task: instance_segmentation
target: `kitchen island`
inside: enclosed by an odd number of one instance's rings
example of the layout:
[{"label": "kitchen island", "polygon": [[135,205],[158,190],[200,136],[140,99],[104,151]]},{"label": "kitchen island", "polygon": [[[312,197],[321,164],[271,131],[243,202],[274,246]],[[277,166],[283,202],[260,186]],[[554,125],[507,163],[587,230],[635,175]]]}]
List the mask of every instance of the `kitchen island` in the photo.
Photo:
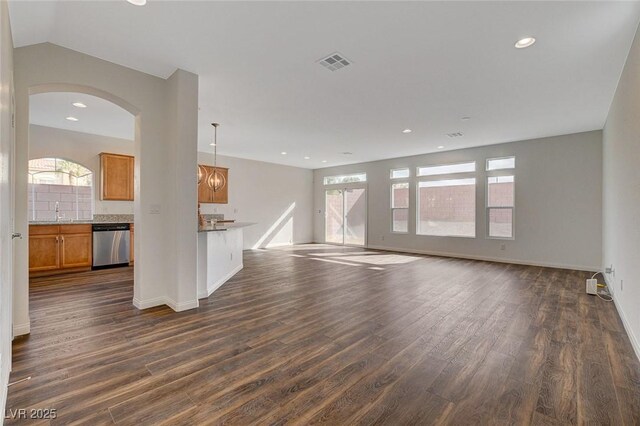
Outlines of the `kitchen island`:
[{"label": "kitchen island", "polygon": [[198,234],[197,276],[198,288],[198,298],[206,298],[243,268],[243,228],[256,224],[247,222],[227,223],[199,227]]}]

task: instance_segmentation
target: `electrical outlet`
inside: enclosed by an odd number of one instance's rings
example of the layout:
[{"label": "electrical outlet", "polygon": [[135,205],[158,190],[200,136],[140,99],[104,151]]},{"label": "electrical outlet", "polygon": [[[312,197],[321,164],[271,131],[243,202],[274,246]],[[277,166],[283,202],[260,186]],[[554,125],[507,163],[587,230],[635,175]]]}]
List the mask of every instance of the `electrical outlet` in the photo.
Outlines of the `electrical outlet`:
[{"label": "electrical outlet", "polygon": [[233,253],[230,253],[230,260],[233,261]]},{"label": "electrical outlet", "polygon": [[623,283],[624,285],[624,280],[620,280],[620,289],[622,292],[624,288]]},{"label": "electrical outlet", "polygon": [[506,249],[506,245],[505,243],[501,243],[500,245],[500,249],[501,251],[505,251]]},{"label": "electrical outlet", "polygon": [[384,237],[382,234],[381,239],[381,241],[384,241]]},{"label": "electrical outlet", "polygon": [[238,209],[236,208],[234,208],[234,213],[237,214],[238,213]]}]

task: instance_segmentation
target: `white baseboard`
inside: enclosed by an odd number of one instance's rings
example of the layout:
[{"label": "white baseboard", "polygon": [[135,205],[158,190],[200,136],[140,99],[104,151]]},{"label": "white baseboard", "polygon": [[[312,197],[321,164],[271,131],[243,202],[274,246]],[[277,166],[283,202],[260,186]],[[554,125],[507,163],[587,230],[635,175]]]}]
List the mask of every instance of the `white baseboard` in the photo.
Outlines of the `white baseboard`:
[{"label": "white baseboard", "polygon": [[584,271],[596,271],[600,269],[600,266],[595,266],[577,265],[530,261],[523,261],[515,259],[501,258],[492,257],[461,254],[435,251],[410,249],[405,249],[392,247],[373,245],[369,245],[365,248],[395,252],[415,254],[419,254],[436,256],[456,258],[504,263],[537,266],[555,268]]},{"label": "white baseboard", "polygon": [[[6,404],[8,392],[9,374],[9,372],[5,372],[1,385],[2,387],[2,392],[0,396],[0,406],[2,410],[3,416],[3,420],[6,412]],[[0,419],[0,424],[3,423],[2,419],[1,421]]]},{"label": "white baseboard", "polygon": [[615,289],[606,273],[601,274],[604,276],[605,282],[611,294],[617,311],[622,321],[624,328],[634,350],[636,356],[640,361],[640,344],[632,332],[632,330],[623,310],[616,296]]},{"label": "white baseboard", "polygon": [[27,322],[27,323],[15,325],[13,327],[13,333],[14,337],[25,335],[30,333],[30,322]]},{"label": "white baseboard", "polygon": [[169,298],[165,298],[165,304],[174,310],[174,311],[179,312],[196,308],[200,305],[197,299],[190,301],[179,303]]},{"label": "white baseboard", "polygon": [[198,297],[200,299],[208,297],[216,290],[241,270],[243,269],[243,264],[240,264],[226,275],[211,285],[207,285],[207,293],[204,294],[199,292]]},{"label": "white baseboard", "polygon": [[153,307],[160,306],[166,304],[166,301],[164,297],[158,297],[152,299],[142,300],[135,298],[133,300],[133,305],[137,308],[141,310],[146,309]]},{"label": "white baseboard", "polygon": [[176,312],[180,312],[185,310],[194,309],[199,306],[197,299],[192,301],[178,303],[172,299],[167,297],[158,297],[151,299],[145,300],[141,300],[134,298],[133,303],[135,307],[141,310],[163,305],[167,305]]}]

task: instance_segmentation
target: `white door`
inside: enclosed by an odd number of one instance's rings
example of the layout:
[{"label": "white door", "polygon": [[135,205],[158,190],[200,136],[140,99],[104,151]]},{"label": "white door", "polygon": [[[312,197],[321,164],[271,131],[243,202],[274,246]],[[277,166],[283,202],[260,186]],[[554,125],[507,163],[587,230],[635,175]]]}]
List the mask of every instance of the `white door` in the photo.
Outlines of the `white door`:
[{"label": "white door", "polygon": [[366,198],[366,189],[361,187],[350,187],[346,188],[329,189],[325,190],[325,242],[335,244],[359,246],[365,246],[366,242],[367,205]]},{"label": "white door", "polygon": [[14,170],[13,166],[14,158],[14,102],[12,67],[0,58],[0,81],[3,87],[0,93],[0,369],[0,387],[7,383],[11,364],[12,323],[13,249],[14,181],[13,176]]}]

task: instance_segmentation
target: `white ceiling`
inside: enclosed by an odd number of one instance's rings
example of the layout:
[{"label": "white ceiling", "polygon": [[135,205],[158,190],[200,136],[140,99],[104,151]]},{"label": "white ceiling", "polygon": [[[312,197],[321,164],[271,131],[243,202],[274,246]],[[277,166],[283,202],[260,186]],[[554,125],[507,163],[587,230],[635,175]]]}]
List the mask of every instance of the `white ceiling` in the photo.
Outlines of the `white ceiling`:
[{"label": "white ceiling", "polygon": [[[47,41],[166,78],[178,67],[200,75],[199,149],[209,150],[212,120],[220,123],[218,153],[311,168],[432,152],[441,144],[445,150],[590,130],[602,128],[640,16],[639,2],[264,2],[149,1],[146,7],[135,7],[122,0],[109,2],[39,1],[10,1],[14,43],[17,47]],[[337,50],[354,63],[333,73],[315,62]],[[513,48],[517,39],[531,35],[537,38],[535,46],[520,50]],[[461,131],[465,136],[451,140],[444,134]],[[409,134],[400,133],[406,127],[414,130]]]},{"label": "white ceiling", "polygon": [[[133,116],[127,111],[112,103],[101,98],[79,93],[62,93],[56,92],[31,95],[29,105],[30,110],[29,122],[33,124],[76,131],[80,132],[133,140],[135,122]],[[80,102],[86,105],[86,108],[79,108],[71,105],[76,102]],[[65,117],[74,117],[79,121],[69,121]]]}]

